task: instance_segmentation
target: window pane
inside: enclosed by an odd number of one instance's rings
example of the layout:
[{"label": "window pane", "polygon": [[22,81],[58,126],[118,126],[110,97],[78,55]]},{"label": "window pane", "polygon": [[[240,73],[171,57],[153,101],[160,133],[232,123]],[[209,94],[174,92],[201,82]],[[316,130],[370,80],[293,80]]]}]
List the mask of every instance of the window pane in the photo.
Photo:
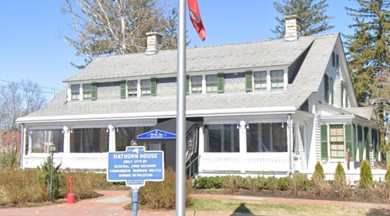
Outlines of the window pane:
[{"label": "window pane", "polygon": [[247,129],[247,151],[250,152],[287,152],[287,132],[286,127],[284,127],[282,123],[259,123],[257,124],[249,124],[249,129]]},{"label": "window pane", "polygon": [[236,126],[237,125],[232,124],[228,124],[220,125],[213,124],[211,125],[207,125],[206,130],[207,141],[205,143],[206,146],[205,151],[208,152],[239,152],[239,131]]},{"label": "window pane", "polygon": [[83,84],[83,98],[86,99],[90,99],[92,96],[92,85],[90,84]]},{"label": "window pane", "polygon": [[63,152],[64,138],[64,134],[63,134],[61,129],[55,129],[49,130],[41,129],[39,130],[30,130],[29,133],[30,137],[29,141],[31,141],[32,151],[34,153],[48,153],[48,148],[51,143],[53,143],[56,147],[56,152]]},{"label": "window pane", "polygon": [[80,92],[80,85],[78,84],[76,85],[71,85],[71,100],[79,100]]},{"label": "window pane", "polygon": [[217,92],[218,88],[217,90],[217,75],[206,75],[206,91],[209,92]]},{"label": "window pane", "polygon": [[137,135],[144,133],[151,130],[151,127],[120,127],[122,128],[117,128],[115,133],[116,151],[124,151],[126,150],[126,146],[130,146],[130,144],[132,140],[136,141],[138,145],[142,144],[137,141]]},{"label": "window pane", "polygon": [[108,135],[107,128],[85,128],[83,129],[73,129],[70,136],[70,152],[82,153],[103,152],[108,152]]},{"label": "window pane", "polygon": [[286,127],[282,126],[285,124],[279,123],[273,123],[272,126],[272,135],[274,148],[274,152],[287,152],[287,132]]},{"label": "window pane", "polygon": [[130,80],[132,81],[128,81],[127,84],[128,92],[128,96],[137,96],[137,80]]},{"label": "window pane", "polygon": [[150,95],[151,93],[150,82],[149,78],[148,80],[141,80],[141,95]]},{"label": "window pane", "polygon": [[259,72],[254,72],[254,85],[255,89],[258,89],[263,90],[267,89],[267,72],[265,71],[261,71]]},{"label": "window pane", "polygon": [[198,93],[202,93],[202,76],[191,76],[191,93],[195,94]]},{"label": "window pane", "polygon": [[345,156],[344,151],[344,130],[343,125],[330,125],[329,132],[330,149],[330,153],[331,157],[336,158],[342,158]]},{"label": "window pane", "polygon": [[282,70],[274,70],[270,72],[271,78],[271,88],[273,89],[277,89],[284,88],[284,78],[283,80],[284,75],[284,71]]}]

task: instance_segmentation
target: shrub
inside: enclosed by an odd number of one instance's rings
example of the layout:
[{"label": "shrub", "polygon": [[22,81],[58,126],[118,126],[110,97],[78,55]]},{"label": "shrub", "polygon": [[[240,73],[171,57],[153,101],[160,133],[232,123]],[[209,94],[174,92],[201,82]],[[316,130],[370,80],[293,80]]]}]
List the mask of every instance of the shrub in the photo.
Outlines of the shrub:
[{"label": "shrub", "polygon": [[102,173],[94,173],[85,171],[81,171],[69,172],[68,170],[64,170],[61,174],[60,183],[60,189],[61,187],[60,195],[65,198],[69,190],[69,177],[72,176],[73,178],[73,192],[77,200],[97,197],[98,195],[96,191],[97,188],[103,189],[104,188],[108,188],[114,185],[106,180],[106,175]]},{"label": "shrub", "polygon": [[278,179],[277,184],[278,184],[277,189],[282,191],[289,190],[291,188],[292,182],[291,178],[289,177],[283,177]]},{"label": "shrub", "polygon": [[210,189],[214,188],[217,189],[222,187],[222,181],[221,177],[217,176],[215,177],[200,177],[197,179],[196,188],[201,189]]},{"label": "shrub", "polygon": [[273,177],[268,177],[266,180],[264,189],[271,190],[273,192],[275,192],[277,190],[278,186],[278,181],[276,177],[272,176]]},{"label": "shrub", "polygon": [[390,165],[387,167],[387,171],[385,175],[385,181],[387,186],[390,186]]},{"label": "shrub", "polygon": [[360,167],[360,176],[359,187],[363,189],[366,189],[372,187],[374,183],[373,184],[373,179],[371,169],[369,163],[365,160],[363,160]]},{"label": "shrub", "polygon": [[[175,172],[170,169],[165,171],[165,177],[164,181],[160,182],[146,182],[145,186],[139,189],[139,204],[151,209],[175,209],[176,187],[176,176]],[[192,191],[191,181],[187,179],[186,184],[186,206],[190,201],[190,195]]]},{"label": "shrub", "polygon": [[223,177],[222,178],[222,187],[230,190],[231,193],[237,192],[241,185],[242,185],[243,179],[242,177],[238,176],[225,176]]},{"label": "shrub", "polygon": [[0,152],[0,170],[3,169],[15,169],[17,168],[19,163],[18,159],[19,153],[16,149],[16,147],[12,145],[8,145],[10,146],[5,146],[1,148],[2,152]]},{"label": "shrub", "polygon": [[326,193],[325,192],[329,187],[328,183],[325,180],[325,176],[323,168],[320,162],[317,162],[315,166],[315,171],[312,176],[312,181],[314,185],[315,190],[317,195],[321,197],[322,196]]},{"label": "shrub", "polygon": [[258,177],[254,179],[254,184],[255,188],[259,190],[266,189],[266,186],[267,178],[266,178],[262,176],[258,176]]},{"label": "shrub", "polygon": [[325,176],[323,168],[320,162],[318,160],[315,166],[315,171],[312,176],[313,181],[314,179],[315,178],[320,181],[322,180],[325,181]]},{"label": "shrub", "polygon": [[335,171],[334,180],[334,185],[336,185],[338,187],[342,187],[347,186],[347,184],[345,172],[343,167],[339,162],[338,164]]},{"label": "shrub", "polygon": [[300,190],[301,191],[307,191],[307,190],[310,186],[310,182],[306,174],[300,173],[294,173],[292,179],[292,191],[294,194],[298,194]]},{"label": "shrub", "polygon": [[347,182],[345,172],[343,167],[339,162],[338,164],[335,171],[334,180],[332,185],[334,189],[333,191],[335,195],[336,196],[342,198],[348,197],[352,196],[353,192],[353,191],[349,186]]},{"label": "shrub", "polygon": [[49,192],[50,188],[50,170],[52,173],[52,197],[56,200],[59,196],[59,186],[60,188],[59,181],[59,177],[61,164],[55,167],[54,166],[52,167],[50,155],[39,168],[38,166],[37,169],[39,173],[39,179],[46,187]]},{"label": "shrub", "polygon": [[244,179],[245,183],[245,189],[251,190],[250,191],[251,193],[255,193],[257,190],[256,182],[256,178],[248,177]]},{"label": "shrub", "polygon": [[31,202],[44,202],[47,198],[47,191],[45,186],[38,178],[38,172],[35,170],[5,170],[0,172],[0,205],[11,204],[17,204],[15,205],[23,204]]}]

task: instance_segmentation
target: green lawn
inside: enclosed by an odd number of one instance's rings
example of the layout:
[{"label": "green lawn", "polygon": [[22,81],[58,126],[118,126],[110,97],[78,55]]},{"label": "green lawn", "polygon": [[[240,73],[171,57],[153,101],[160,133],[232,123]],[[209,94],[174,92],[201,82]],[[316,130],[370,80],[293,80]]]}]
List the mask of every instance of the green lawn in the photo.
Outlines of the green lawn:
[{"label": "green lawn", "polygon": [[276,215],[297,215],[302,216],[306,215],[311,216],[315,215],[318,216],[328,216],[332,215],[336,216],[343,215],[349,216],[354,215],[381,215],[378,211],[361,208],[344,207],[332,206],[327,206],[304,204],[292,204],[276,203],[256,201],[246,201],[223,199],[207,199],[193,198],[191,204],[187,210],[192,211],[218,211],[232,213],[240,212],[241,213],[263,214]]}]

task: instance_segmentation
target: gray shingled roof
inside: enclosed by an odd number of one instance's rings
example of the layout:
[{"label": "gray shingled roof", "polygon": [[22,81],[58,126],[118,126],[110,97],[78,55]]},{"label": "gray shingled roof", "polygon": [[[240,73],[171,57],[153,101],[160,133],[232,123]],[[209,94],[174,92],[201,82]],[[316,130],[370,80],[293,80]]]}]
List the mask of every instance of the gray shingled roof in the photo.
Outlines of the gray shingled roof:
[{"label": "gray shingled roof", "polygon": [[[315,37],[301,37],[298,42],[288,42],[283,39],[239,44],[197,48],[187,49],[186,55],[187,59],[187,73],[199,71],[207,71],[231,69],[262,67],[280,65],[290,65],[313,41]],[[134,76],[146,76],[166,74],[175,74],[177,70],[177,54],[176,50],[172,50],[164,51],[164,50],[155,55],[148,56],[142,53],[138,54],[112,56],[106,57],[100,57],[91,62],[84,70],[64,81],[67,82],[74,82],[86,80],[94,80],[126,78]]]},{"label": "gray shingled roof", "polygon": [[375,117],[374,109],[371,107],[348,107],[343,109],[353,114],[369,120],[376,120],[376,115]]},{"label": "gray shingled roof", "polygon": [[[189,71],[216,70],[235,68],[255,67],[292,64],[306,48],[311,47],[293,83],[288,86],[287,90],[263,92],[254,92],[248,93],[192,95],[187,97],[187,112],[200,110],[235,109],[239,110],[244,108],[261,109],[275,107],[293,107],[298,108],[312,93],[317,91],[319,87],[328,62],[339,34],[331,34],[319,36],[301,37],[297,42],[289,42],[282,40],[277,40],[253,43],[189,49],[187,56],[187,67]],[[94,114],[143,113],[147,112],[157,114],[166,111],[174,112],[176,108],[176,97],[148,97],[90,101],[76,101],[66,102],[67,89],[64,89],[44,108],[20,119],[19,122],[28,122],[29,117],[59,117],[64,116]],[[103,57],[97,59],[81,72],[65,81],[72,81],[109,79],[123,77],[169,73],[176,73],[176,51],[162,51],[154,56],[144,56],[143,54],[123,56]]]}]

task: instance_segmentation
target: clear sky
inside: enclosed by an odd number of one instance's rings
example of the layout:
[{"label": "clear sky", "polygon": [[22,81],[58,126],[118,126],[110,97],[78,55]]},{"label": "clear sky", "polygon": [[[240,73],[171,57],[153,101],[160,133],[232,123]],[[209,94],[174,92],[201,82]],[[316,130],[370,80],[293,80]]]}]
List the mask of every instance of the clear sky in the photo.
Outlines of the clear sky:
[{"label": "clear sky", "polygon": [[[63,39],[65,35],[72,34],[70,17],[61,13],[60,7],[65,0],[38,0],[34,1],[26,0],[24,1],[3,1],[0,5],[0,84],[10,81],[19,82],[23,79],[29,79],[39,84],[45,92],[51,90],[47,88],[63,89],[64,85],[62,81],[78,72],[70,63],[82,64],[83,58],[75,55],[75,50]],[[270,39],[273,35],[270,30],[277,24],[274,17],[279,15],[273,7],[272,0],[198,0],[202,19],[206,29],[206,41],[202,42],[198,37],[192,26],[187,14],[187,22],[188,36],[191,41],[190,47],[199,46],[208,46],[266,40]],[[326,13],[333,18],[328,22],[336,27],[329,32],[352,33],[348,26],[353,20],[346,13],[344,6],[355,6],[356,2],[349,0],[328,0],[329,7]],[[168,0],[173,4],[178,4],[177,0]]]}]

